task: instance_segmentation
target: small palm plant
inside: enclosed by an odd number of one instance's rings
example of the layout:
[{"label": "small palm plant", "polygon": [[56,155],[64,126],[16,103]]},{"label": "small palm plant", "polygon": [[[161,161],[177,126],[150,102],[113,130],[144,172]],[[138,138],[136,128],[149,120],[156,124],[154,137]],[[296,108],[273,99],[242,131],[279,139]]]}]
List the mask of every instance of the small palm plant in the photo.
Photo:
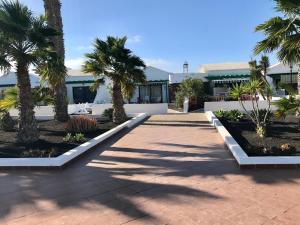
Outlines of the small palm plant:
[{"label": "small palm plant", "polygon": [[[264,138],[266,135],[266,129],[268,117],[270,113],[271,99],[271,94],[272,92],[270,86],[262,81],[254,79],[247,83],[235,84],[230,94],[233,98],[238,99],[245,112],[256,126],[256,133],[260,138]],[[262,110],[259,105],[259,94],[265,97],[268,103],[268,106],[266,110]],[[252,111],[247,110],[245,106],[245,96],[250,96],[251,103],[252,107]]]},{"label": "small palm plant", "polygon": [[285,97],[273,103],[276,107],[277,105],[277,111],[275,112],[275,116],[278,118],[285,118],[289,115],[296,115],[299,119],[299,126],[300,124],[300,96],[292,95],[287,98]]}]

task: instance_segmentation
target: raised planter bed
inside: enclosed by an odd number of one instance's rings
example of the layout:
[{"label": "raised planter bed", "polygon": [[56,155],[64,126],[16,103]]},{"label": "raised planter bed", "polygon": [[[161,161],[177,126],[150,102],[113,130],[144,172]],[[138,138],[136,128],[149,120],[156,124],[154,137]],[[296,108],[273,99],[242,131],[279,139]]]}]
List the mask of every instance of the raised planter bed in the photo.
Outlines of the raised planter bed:
[{"label": "raised planter bed", "polygon": [[258,166],[267,165],[280,166],[284,165],[293,166],[299,166],[300,164],[300,156],[248,156],[241,146],[237,143],[237,142],[214,114],[212,111],[208,111],[207,110],[206,115],[210,123],[214,126],[215,126],[225,143],[228,148],[229,149],[239,165],[243,167],[252,166]]},{"label": "raised planter bed", "polygon": [[82,154],[103,141],[115,134],[119,132],[125,128],[130,128],[134,126],[143,120],[147,117],[147,113],[140,113],[142,114],[137,114],[131,119],[111,129],[104,133],[68,151],[63,154],[56,157],[48,158],[32,158],[34,157],[26,158],[0,158],[0,167],[60,167]]}]

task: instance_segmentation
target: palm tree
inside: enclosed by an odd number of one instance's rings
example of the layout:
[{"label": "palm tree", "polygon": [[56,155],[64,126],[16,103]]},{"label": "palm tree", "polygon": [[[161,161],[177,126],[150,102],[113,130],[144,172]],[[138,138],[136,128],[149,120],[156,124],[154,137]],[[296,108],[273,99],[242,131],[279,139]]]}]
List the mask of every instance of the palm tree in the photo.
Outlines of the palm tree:
[{"label": "palm tree", "polygon": [[261,69],[263,72],[264,77],[266,78],[268,70],[268,69],[270,66],[270,64],[268,56],[263,55],[261,58],[261,60],[259,61]]},{"label": "palm tree", "polygon": [[256,60],[253,60],[249,62],[250,72],[251,79],[254,79],[261,80],[264,84],[268,85],[269,84],[267,80],[267,71],[270,65],[269,60],[270,59],[266,56],[262,56],[258,64]]},{"label": "palm tree", "polygon": [[33,107],[34,107],[28,68],[30,65],[35,64],[39,61],[39,56],[42,51],[50,46],[50,37],[56,35],[56,31],[46,26],[42,18],[35,18],[29,9],[18,1],[5,1],[5,0],[0,3],[0,69],[7,72],[13,67],[16,69],[17,81],[17,85],[19,89],[19,99],[18,103],[19,115],[19,123],[17,139],[19,143],[30,143],[38,140],[39,134],[34,114]]},{"label": "palm tree", "polygon": [[127,39],[126,37],[120,38],[108,36],[106,41],[103,41],[97,38],[94,43],[94,51],[91,53],[85,55],[87,59],[83,66],[83,71],[86,73],[91,73],[98,79],[106,77],[112,82],[112,89],[113,113],[113,122],[117,123],[121,123],[126,120],[126,116],[125,111],[123,106],[124,102],[122,92],[122,84],[131,83],[135,84],[144,82],[146,79],[144,72],[145,66],[144,62],[138,57],[132,54],[131,50],[126,48],[125,45]]},{"label": "palm tree", "polygon": [[[256,27],[256,32],[260,31],[264,32],[266,38],[257,44],[254,50],[255,54],[258,54],[262,52],[269,53],[278,50],[277,55],[280,61],[289,64],[300,64],[300,4],[298,0],[275,0],[276,4],[276,9],[284,15],[281,17],[279,16],[271,18],[262,24]],[[299,66],[298,79],[298,92],[300,95],[300,68]]]},{"label": "palm tree", "polygon": [[69,117],[68,114],[68,107],[67,92],[65,83],[66,69],[64,65],[65,54],[63,34],[63,27],[61,13],[61,5],[60,0],[44,0],[44,4],[45,12],[46,17],[48,26],[54,29],[59,32],[59,35],[52,37],[53,47],[58,56],[56,59],[49,61],[39,68],[39,72],[42,77],[48,81],[53,92],[54,101],[55,117],[56,120],[63,122],[67,121]]},{"label": "palm tree", "polygon": [[276,109],[275,116],[278,118],[285,118],[289,115],[294,115],[298,117],[299,119],[299,126],[300,124],[300,98],[292,94],[291,94],[289,98],[284,97],[277,101],[273,103],[276,107],[277,105],[277,111]]}]

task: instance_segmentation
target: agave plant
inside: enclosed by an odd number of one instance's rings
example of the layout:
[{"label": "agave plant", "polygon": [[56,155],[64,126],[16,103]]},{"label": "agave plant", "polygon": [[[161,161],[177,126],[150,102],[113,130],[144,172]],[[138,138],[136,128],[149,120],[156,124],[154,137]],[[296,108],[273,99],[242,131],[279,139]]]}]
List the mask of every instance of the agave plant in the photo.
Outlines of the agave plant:
[{"label": "agave plant", "polygon": [[[259,81],[259,80],[254,79],[249,82],[249,83],[244,84],[246,83],[237,84],[234,86],[230,94],[232,97],[238,99],[245,112],[256,126],[256,131],[257,135],[261,138],[264,138],[266,135],[266,129],[268,117],[270,113],[271,99],[271,93],[272,93],[271,89],[269,85],[263,81]],[[268,107],[265,111],[260,108],[259,103],[259,94],[263,96],[264,96],[268,103]],[[251,103],[252,107],[252,111],[247,110],[245,106],[245,102],[244,97],[246,95],[250,96]]]}]

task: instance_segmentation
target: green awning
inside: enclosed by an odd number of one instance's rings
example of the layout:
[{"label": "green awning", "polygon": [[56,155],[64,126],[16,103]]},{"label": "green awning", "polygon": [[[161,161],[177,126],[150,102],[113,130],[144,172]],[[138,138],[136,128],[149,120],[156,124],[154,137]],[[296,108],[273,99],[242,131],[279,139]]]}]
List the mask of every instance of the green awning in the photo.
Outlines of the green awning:
[{"label": "green awning", "polygon": [[206,76],[205,78],[210,81],[217,80],[225,80],[236,79],[234,80],[239,79],[245,79],[250,77],[250,75],[248,74],[236,74],[232,75],[214,75]]}]

